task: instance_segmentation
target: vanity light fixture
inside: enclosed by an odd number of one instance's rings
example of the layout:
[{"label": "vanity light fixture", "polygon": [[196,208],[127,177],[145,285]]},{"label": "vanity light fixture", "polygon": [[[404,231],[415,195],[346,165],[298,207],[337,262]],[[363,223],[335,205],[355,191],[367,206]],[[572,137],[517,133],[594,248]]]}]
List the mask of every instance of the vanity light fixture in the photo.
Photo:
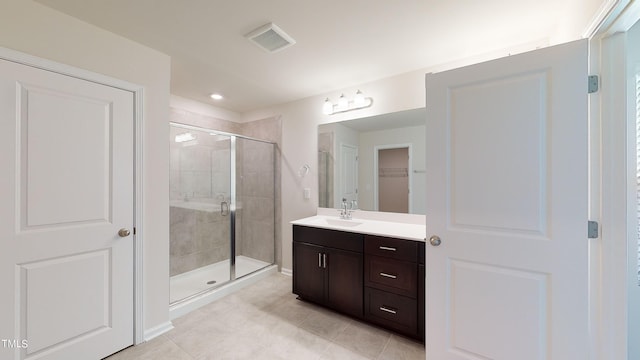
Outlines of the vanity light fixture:
[{"label": "vanity light fixture", "polygon": [[217,93],[214,93],[209,96],[214,100],[219,100],[223,99],[223,96]]},{"label": "vanity light fixture", "polygon": [[353,100],[351,101],[346,98],[343,93],[338,100],[337,104],[332,103],[327,97],[323,105],[323,113],[327,115],[331,115],[344,112],[370,107],[373,103],[373,99],[370,97],[365,97],[363,93],[359,90],[358,90]]}]

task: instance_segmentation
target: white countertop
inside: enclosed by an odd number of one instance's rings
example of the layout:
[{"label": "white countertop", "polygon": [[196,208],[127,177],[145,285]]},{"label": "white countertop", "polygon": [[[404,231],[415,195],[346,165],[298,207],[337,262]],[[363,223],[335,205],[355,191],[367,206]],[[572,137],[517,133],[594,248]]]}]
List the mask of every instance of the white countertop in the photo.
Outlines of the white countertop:
[{"label": "white countertop", "polygon": [[290,224],[329,229],[358,233],[398,238],[425,242],[426,235],[426,228],[425,224],[406,222],[377,220],[356,217],[354,212],[354,218],[350,220],[339,219],[339,216],[323,215],[317,215],[293,221]]}]

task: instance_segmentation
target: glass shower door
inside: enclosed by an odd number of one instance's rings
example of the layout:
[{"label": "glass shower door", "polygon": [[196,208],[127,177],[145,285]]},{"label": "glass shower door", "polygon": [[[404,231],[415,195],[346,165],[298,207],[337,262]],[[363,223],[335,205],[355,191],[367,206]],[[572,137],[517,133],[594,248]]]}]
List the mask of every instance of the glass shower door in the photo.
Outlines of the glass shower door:
[{"label": "glass shower door", "polygon": [[242,137],[237,137],[235,141],[235,197],[237,201],[235,215],[235,263],[234,270],[236,278],[246,275],[275,263],[275,144]]},{"label": "glass shower door", "polygon": [[232,186],[231,177],[232,137],[213,133],[206,130],[179,124],[171,124],[170,131],[170,260],[170,299],[172,303],[194,296],[233,279],[231,271],[232,263],[231,250]]}]

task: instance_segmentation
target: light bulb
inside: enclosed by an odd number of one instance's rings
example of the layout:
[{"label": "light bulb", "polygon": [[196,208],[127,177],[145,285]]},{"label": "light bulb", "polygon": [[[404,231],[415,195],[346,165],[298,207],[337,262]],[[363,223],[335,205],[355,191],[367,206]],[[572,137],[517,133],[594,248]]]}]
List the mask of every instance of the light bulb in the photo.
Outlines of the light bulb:
[{"label": "light bulb", "polygon": [[222,95],[215,93],[213,94],[211,94],[210,97],[215,100],[220,100],[224,97]]},{"label": "light bulb", "polygon": [[329,100],[327,97],[323,105],[323,112],[325,115],[329,115],[333,113],[333,105]]},{"label": "light bulb", "polygon": [[354,105],[357,107],[361,107],[365,106],[365,98],[363,94],[360,90],[358,90],[354,98]]},{"label": "light bulb", "polygon": [[348,101],[344,94],[341,94],[340,98],[338,100],[338,108],[341,110],[346,110],[348,107]]},{"label": "light bulb", "polygon": [[175,136],[175,142],[178,143],[190,141],[195,140],[196,138],[194,135],[188,132],[186,133],[179,134]]}]

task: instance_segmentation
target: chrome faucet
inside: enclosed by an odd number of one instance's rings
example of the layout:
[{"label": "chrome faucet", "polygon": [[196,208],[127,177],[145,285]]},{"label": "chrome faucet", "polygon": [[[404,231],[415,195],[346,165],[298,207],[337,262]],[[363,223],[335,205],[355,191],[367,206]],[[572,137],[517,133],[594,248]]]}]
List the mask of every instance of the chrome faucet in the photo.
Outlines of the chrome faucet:
[{"label": "chrome faucet", "polygon": [[[346,197],[342,199],[342,204],[340,213],[340,217],[341,219],[350,220],[352,219],[352,212],[349,208]],[[353,207],[353,202],[352,205]]]}]

